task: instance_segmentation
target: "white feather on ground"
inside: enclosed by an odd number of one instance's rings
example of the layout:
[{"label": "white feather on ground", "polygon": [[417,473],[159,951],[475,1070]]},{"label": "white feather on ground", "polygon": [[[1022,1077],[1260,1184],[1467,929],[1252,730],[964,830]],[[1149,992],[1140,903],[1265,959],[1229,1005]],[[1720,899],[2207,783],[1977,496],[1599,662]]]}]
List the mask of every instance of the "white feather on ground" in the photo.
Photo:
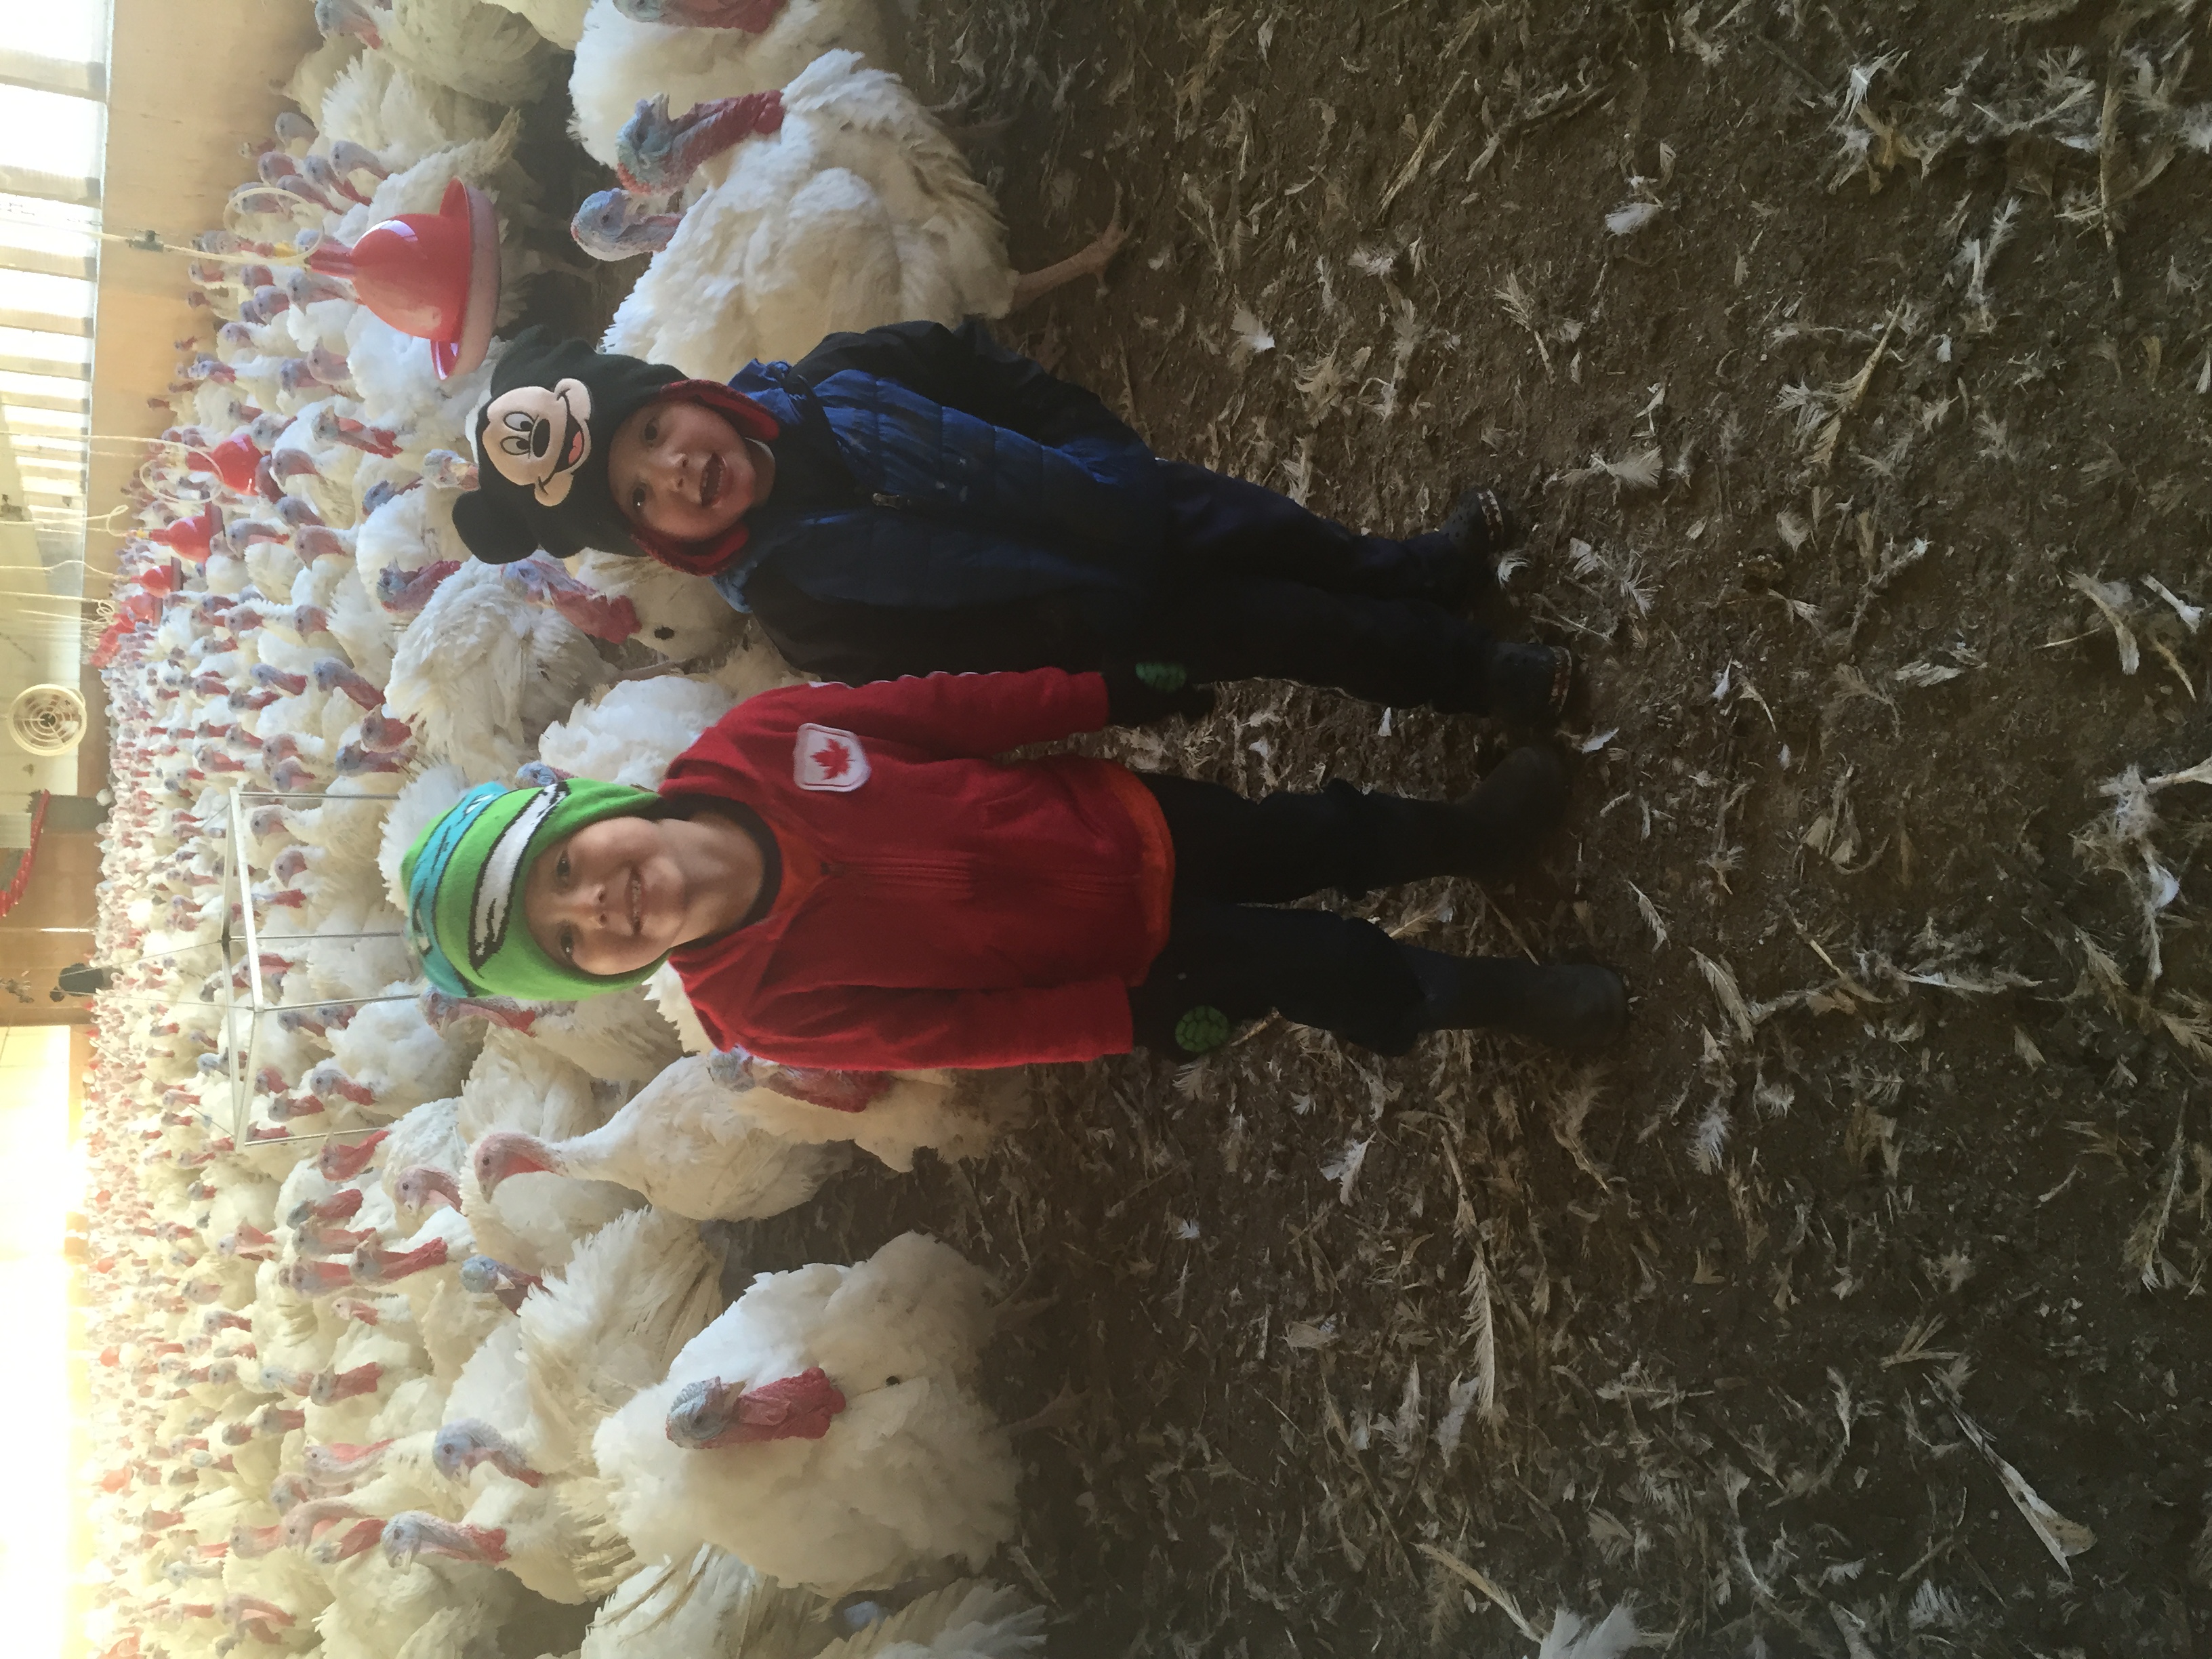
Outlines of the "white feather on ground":
[{"label": "white feather on ground", "polygon": [[1615,1606],[1602,1621],[1590,1622],[1562,1606],[1557,1612],[1553,1625],[1540,1647],[1537,1659],[1619,1659],[1643,1639],[1631,1609],[1626,1603]]}]

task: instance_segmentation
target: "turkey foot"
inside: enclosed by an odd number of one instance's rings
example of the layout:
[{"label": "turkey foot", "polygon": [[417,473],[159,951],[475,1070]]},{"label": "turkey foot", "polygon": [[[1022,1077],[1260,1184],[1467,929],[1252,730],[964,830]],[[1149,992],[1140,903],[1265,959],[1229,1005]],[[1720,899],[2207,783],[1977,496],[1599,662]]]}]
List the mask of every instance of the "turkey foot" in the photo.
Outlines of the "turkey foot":
[{"label": "turkey foot", "polygon": [[1079,1420],[1090,1397],[1088,1391],[1078,1394],[1064,1381],[1054,1399],[1036,1413],[1008,1426],[1006,1431],[1011,1438],[1030,1432],[1072,1427]]},{"label": "turkey foot", "polygon": [[1016,276],[1010,309],[1018,310],[1048,293],[1083,276],[1101,274],[1127,239],[1127,233],[1116,218],[1097,239],[1073,255],[1033,272]]},{"label": "turkey foot", "polygon": [[944,123],[945,135],[967,155],[973,156],[999,143],[1013,126],[1012,118],[1002,118],[998,119]]},{"label": "turkey foot", "polygon": [[613,678],[618,683],[629,683],[690,672],[700,659],[687,661],[661,659],[650,664],[621,672]]}]

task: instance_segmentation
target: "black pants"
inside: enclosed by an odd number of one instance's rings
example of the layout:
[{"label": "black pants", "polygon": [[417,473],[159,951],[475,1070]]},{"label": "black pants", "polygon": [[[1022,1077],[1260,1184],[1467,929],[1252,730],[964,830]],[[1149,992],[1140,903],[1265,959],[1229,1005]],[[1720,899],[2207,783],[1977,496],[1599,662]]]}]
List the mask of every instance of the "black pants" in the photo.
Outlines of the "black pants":
[{"label": "black pants", "polygon": [[1492,635],[1446,609],[1464,599],[1468,578],[1463,559],[1447,536],[1431,533],[1403,540],[1359,535],[1261,486],[1183,463],[1162,462],[1176,557],[1169,594],[1139,631],[1139,653],[1182,663],[1200,682],[1270,677],[1339,689],[1379,703],[1480,713]]},{"label": "black pants", "polygon": [[1403,1054],[1423,1031],[1424,994],[1406,954],[1384,930],[1370,922],[1316,910],[1269,908],[1330,889],[1351,896],[1377,887],[1452,872],[1462,831],[1443,804],[1364,793],[1339,781],[1316,795],[1279,793],[1255,801],[1220,786],[1172,776],[1144,775],[1168,824],[1176,862],[1170,937],[1145,982],[1129,993],[1137,1044],[1170,1054],[1200,1053],[1224,1042],[1235,1026],[1274,1012],[1382,1054]]}]

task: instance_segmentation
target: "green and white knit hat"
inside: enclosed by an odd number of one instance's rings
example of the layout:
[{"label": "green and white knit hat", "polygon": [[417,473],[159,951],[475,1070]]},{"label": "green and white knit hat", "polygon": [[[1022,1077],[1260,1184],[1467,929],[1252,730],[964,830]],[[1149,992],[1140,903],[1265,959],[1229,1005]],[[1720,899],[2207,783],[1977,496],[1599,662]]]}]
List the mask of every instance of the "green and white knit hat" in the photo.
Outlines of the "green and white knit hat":
[{"label": "green and white knit hat", "polygon": [[658,962],[623,975],[589,975],[550,957],[536,943],[524,915],[523,898],[529,872],[538,854],[583,827],[607,817],[648,811],[659,799],[653,791],[577,777],[538,787],[513,789],[491,782],[477,787],[422,834],[402,861],[409,937],[433,985],[452,995],[503,995],[527,1000],[565,1000],[628,988],[649,977]]}]

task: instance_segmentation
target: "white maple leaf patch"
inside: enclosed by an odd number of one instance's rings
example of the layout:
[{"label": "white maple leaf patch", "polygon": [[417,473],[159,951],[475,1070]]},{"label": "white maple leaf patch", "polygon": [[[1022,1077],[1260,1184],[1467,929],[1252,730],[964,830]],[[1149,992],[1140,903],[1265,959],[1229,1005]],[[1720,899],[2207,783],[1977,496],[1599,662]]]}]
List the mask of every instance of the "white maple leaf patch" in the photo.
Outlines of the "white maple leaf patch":
[{"label": "white maple leaf patch", "polygon": [[853,732],[809,722],[799,726],[794,749],[794,778],[800,788],[843,793],[859,788],[870,775],[869,761],[863,747]]}]

